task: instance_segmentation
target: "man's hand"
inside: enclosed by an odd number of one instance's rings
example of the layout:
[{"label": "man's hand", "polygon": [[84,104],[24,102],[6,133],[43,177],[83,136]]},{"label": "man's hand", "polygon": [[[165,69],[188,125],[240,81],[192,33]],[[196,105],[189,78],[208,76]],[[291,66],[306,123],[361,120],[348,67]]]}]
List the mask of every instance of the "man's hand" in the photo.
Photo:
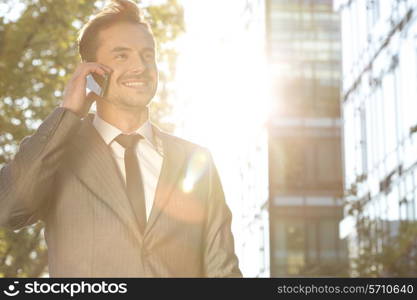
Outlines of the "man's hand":
[{"label": "man's hand", "polygon": [[86,76],[91,73],[95,73],[99,75],[103,76],[107,73],[109,74],[113,71],[108,67],[99,63],[91,62],[86,62],[78,65],[74,73],[65,88],[64,93],[63,101],[61,107],[67,108],[81,117],[85,116],[88,112],[93,102],[99,97],[95,95],[95,93],[91,92],[86,96]]}]

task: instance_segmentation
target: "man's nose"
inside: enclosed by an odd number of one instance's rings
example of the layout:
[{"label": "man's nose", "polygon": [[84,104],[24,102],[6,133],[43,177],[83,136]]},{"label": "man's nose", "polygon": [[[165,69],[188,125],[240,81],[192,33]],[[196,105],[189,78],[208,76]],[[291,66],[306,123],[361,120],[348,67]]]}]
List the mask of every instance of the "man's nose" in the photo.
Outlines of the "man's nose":
[{"label": "man's nose", "polygon": [[134,73],[140,74],[144,72],[146,68],[146,65],[143,60],[140,54],[138,54],[134,56],[134,60],[132,63],[132,68]]}]

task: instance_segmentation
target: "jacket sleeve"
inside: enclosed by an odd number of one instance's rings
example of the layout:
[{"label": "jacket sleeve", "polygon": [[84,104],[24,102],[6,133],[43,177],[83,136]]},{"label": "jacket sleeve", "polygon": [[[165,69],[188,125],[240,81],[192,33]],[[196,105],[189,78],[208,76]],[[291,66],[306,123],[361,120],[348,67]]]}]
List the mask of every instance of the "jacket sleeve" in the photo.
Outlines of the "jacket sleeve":
[{"label": "jacket sleeve", "polygon": [[242,277],[238,264],[238,259],[235,253],[234,244],[234,240],[231,228],[232,215],[230,210],[225,201],[225,197],[217,170],[213,162],[211,155],[207,152],[209,157],[208,162],[208,187],[207,214],[205,232],[204,261],[205,277]]},{"label": "jacket sleeve", "polygon": [[6,164],[0,171],[0,225],[12,229],[19,229],[24,226],[32,224],[39,220],[43,210],[47,205],[48,194],[51,190],[53,182],[54,176],[59,167],[63,157],[69,137],[75,133],[81,124],[81,118],[65,108],[59,107],[54,110],[44,121],[33,135],[24,138],[21,143],[18,151],[13,160]]}]

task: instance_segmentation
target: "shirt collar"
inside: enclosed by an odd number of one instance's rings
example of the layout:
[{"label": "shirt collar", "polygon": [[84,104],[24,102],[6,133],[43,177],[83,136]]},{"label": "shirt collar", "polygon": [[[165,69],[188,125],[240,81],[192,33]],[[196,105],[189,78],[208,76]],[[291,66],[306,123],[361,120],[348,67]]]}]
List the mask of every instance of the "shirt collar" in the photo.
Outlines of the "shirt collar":
[{"label": "shirt collar", "polygon": [[[108,145],[119,135],[123,133],[121,130],[99,117],[97,113],[94,114],[93,125],[96,129],[107,145]],[[137,133],[143,136],[147,142],[151,145],[157,150],[153,133],[152,126],[148,119],[142,126],[130,134]]]}]

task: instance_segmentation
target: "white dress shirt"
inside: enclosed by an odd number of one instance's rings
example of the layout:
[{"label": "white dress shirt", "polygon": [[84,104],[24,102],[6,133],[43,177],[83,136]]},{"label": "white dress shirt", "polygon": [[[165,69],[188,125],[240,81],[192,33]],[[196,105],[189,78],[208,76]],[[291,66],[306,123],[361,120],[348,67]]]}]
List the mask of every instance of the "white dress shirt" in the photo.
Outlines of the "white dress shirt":
[{"label": "white dress shirt", "polygon": [[[146,212],[146,216],[148,220],[151,211],[159,178],[163,160],[163,154],[157,150],[156,143],[151,125],[149,121],[146,121],[140,128],[130,134],[138,133],[145,138],[141,139],[136,147],[136,153],[140,168],[144,189]],[[117,142],[114,140],[118,135],[123,133],[121,130],[105,121],[95,114],[93,124],[96,129],[105,142],[109,146],[126,185],[126,174],[124,160],[124,153],[125,149]]]}]

